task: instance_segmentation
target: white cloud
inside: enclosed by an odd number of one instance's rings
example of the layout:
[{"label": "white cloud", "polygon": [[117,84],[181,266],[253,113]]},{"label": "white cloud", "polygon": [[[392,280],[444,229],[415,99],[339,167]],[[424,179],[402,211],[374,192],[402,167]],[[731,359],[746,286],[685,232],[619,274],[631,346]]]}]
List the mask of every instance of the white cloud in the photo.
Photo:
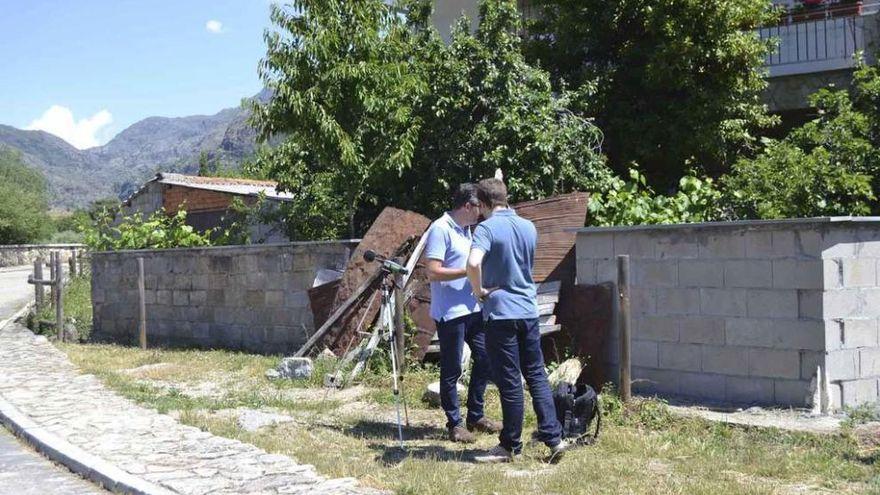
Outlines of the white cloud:
[{"label": "white cloud", "polygon": [[219,34],[223,32],[223,25],[221,21],[215,20],[208,20],[205,25],[206,30],[210,32],[215,34]]},{"label": "white cloud", "polygon": [[60,137],[78,149],[84,149],[100,145],[98,137],[98,132],[112,122],[112,114],[106,110],[102,110],[89,117],[76,121],[71,109],[58,105],[53,105],[38,118],[31,122],[25,129],[30,130],[41,130]]}]

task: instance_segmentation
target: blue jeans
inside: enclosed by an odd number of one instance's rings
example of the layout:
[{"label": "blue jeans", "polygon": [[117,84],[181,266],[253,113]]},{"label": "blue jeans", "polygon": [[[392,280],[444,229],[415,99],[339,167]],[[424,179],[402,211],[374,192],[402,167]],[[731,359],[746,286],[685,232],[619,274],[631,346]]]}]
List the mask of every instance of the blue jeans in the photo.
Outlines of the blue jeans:
[{"label": "blue jeans", "polygon": [[525,377],[532,397],[532,404],[538,420],[537,439],[552,447],[558,444],[562,438],[562,428],[557,419],[552,393],[545,370],[538,319],[517,319],[513,320],[490,320],[486,322],[486,339],[494,381],[499,388],[503,417],[503,428],[499,436],[500,444],[515,453],[520,453],[522,446],[521,436],[524,416],[524,395],[521,377]]},{"label": "blue jeans", "polygon": [[464,342],[467,342],[471,350],[473,362],[467,400],[467,423],[473,424],[484,417],[484,396],[489,377],[490,370],[485,347],[485,333],[481,313],[476,313],[437,323],[437,331],[440,347],[440,391],[441,405],[447,417],[447,427],[451,428],[460,424],[462,420],[459,410],[459,400],[457,392],[457,383],[462,373],[461,362]]}]

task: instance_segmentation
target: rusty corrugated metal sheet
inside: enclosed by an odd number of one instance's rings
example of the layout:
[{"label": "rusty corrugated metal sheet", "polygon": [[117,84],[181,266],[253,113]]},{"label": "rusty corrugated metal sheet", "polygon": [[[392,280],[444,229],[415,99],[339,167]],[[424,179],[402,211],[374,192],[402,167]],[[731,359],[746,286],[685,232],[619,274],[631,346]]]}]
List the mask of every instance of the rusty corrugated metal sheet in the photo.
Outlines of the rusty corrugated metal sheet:
[{"label": "rusty corrugated metal sheet", "polygon": [[[387,256],[401,256],[405,258],[413,248],[415,243],[430,224],[430,220],[422,215],[413,212],[387,207],[379,215],[363,238],[353,254],[339,283],[333,306],[335,308],[345,300],[378,269],[378,263],[367,263],[363,258],[363,253],[369,249]],[[327,346],[338,355],[342,355],[363,337],[356,332],[358,323],[363,319],[364,325],[363,331],[368,331],[378,312],[378,304],[368,305],[369,296],[378,288],[378,283],[367,291],[355,308],[347,312],[324,341]]]},{"label": "rusty corrugated metal sheet", "polygon": [[533,271],[533,279],[538,283],[548,280],[562,280],[572,276],[574,268],[574,249],[576,238],[576,233],[566,231],[566,229],[584,227],[586,220],[589,194],[578,192],[556,196],[550,198],[513,205],[518,215],[533,222],[538,232],[538,240]]}]

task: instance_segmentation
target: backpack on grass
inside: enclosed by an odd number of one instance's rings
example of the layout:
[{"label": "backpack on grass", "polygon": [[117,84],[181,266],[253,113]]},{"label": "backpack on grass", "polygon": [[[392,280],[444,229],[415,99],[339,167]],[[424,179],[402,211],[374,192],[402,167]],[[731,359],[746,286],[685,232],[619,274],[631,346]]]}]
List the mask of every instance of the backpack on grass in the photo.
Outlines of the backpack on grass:
[{"label": "backpack on grass", "polygon": [[[578,444],[593,444],[598,438],[600,429],[601,415],[598,396],[596,392],[591,386],[584,384],[575,385],[564,381],[559,383],[553,393],[553,397],[558,419],[563,428],[563,438],[573,441]],[[588,431],[591,424],[594,420],[596,424],[594,432],[591,436]]]}]

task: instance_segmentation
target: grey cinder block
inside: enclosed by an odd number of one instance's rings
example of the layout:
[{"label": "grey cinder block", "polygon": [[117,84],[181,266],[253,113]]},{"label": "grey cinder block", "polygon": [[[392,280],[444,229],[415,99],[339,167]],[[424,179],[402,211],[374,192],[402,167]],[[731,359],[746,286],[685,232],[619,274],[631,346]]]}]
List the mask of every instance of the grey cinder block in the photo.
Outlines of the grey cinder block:
[{"label": "grey cinder block", "polygon": [[834,381],[847,380],[852,380],[860,378],[859,368],[860,364],[859,350],[855,349],[841,350],[828,352],[825,357],[825,361],[826,367],[830,380]]},{"label": "grey cinder block", "polygon": [[661,287],[676,287],[678,284],[678,262],[674,260],[664,260],[660,261],[648,260],[638,260],[633,266],[635,274],[634,281],[633,281],[636,286],[652,288]]},{"label": "grey cinder block", "polygon": [[823,261],[818,259],[812,260],[781,259],[772,261],[773,288],[804,289],[822,289],[824,286],[824,266]]},{"label": "grey cinder block", "polygon": [[735,260],[724,262],[724,286],[732,288],[767,288],[772,287],[772,264],[770,261],[758,260]]},{"label": "grey cinder block", "polygon": [[857,406],[861,404],[872,402],[876,402],[878,398],[878,384],[876,378],[847,381],[841,382],[842,404],[848,406]]},{"label": "grey cinder block", "polygon": [[631,342],[632,362],[632,366],[647,367],[655,368],[658,367],[658,346],[657,342],[641,340],[634,340]]},{"label": "grey cinder block", "polygon": [[728,234],[708,235],[700,246],[700,258],[706,258],[718,259],[743,258],[745,255],[745,235],[741,232],[732,232]]},{"label": "grey cinder block", "polygon": [[706,345],[701,347],[702,357],[702,371],[712,373],[716,373],[726,375],[739,375],[744,376],[748,374],[748,350],[744,348],[729,346],[714,346]]},{"label": "grey cinder block", "polygon": [[714,261],[700,260],[686,260],[679,263],[679,285],[682,287],[722,287],[724,284],[724,271],[723,264]]},{"label": "grey cinder block", "polygon": [[725,319],[717,317],[706,317],[695,316],[691,317],[686,317],[681,320],[679,338],[682,343],[691,343],[706,344],[723,345],[725,341],[724,331],[725,329]]},{"label": "grey cinder block", "polygon": [[774,404],[793,407],[804,407],[808,406],[806,400],[810,393],[810,382],[802,380],[790,380],[778,379],[774,381]]},{"label": "grey cinder block", "polygon": [[576,252],[579,257],[599,258],[613,258],[615,255],[613,234],[609,233],[607,234],[590,233],[577,235],[576,248]]},{"label": "grey cinder block", "polygon": [[742,289],[716,289],[706,288],[700,290],[700,295],[701,301],[700,306],[702,315],[727,316],[745,316],[747,312],[746,291]]},{"label": "grey cinder block", "polygon": [[747,312],[749,317],[787,318],[798,319],[798,294],[796,290],[767,290],[753,289],[748,291],[747,300]]},{"label": "grey cinder block", "polygon": [[687,371],[701,371],[701,346],[690,344],[660,343],[658,347],[659,353],[659,367],[663,369],[667,369]]},{"label": "grey cinder block", "polygon": [[695,373],[681,372],[679,378],[679,394],[685,396],[716,401],[724,400],[726,396],[726,377],[720,374],[704,373]]},{"label": "grey cinder block", "polygon": [[748,378],[727,376],[726,379],[726,397],[728,401],[736,403],[761,405],[773,403],[774,385],[774,380],[766,378],[761,378],[749,377]]},{"label": "grey cinder block", "polygon": [[755,348],[749,350],[749,375],[762,377],[779,378],[798,379],[800,375],[800,353],[796,350],[779,350],[771,349]]},{"label": "grey cinder block", "polygon": [[649,340],[657,342],[677,342],[679,339],[679,328],[680,320],[676,317],[648,316],[636,319],[634,338],[642,340]]},{"label": "grey cinder block", "polygon": [[664,315],[684,315],[699,314],[700,310],[700,289],[680,289],[668,288],[657,292],[657,309],[659,314]]}]

